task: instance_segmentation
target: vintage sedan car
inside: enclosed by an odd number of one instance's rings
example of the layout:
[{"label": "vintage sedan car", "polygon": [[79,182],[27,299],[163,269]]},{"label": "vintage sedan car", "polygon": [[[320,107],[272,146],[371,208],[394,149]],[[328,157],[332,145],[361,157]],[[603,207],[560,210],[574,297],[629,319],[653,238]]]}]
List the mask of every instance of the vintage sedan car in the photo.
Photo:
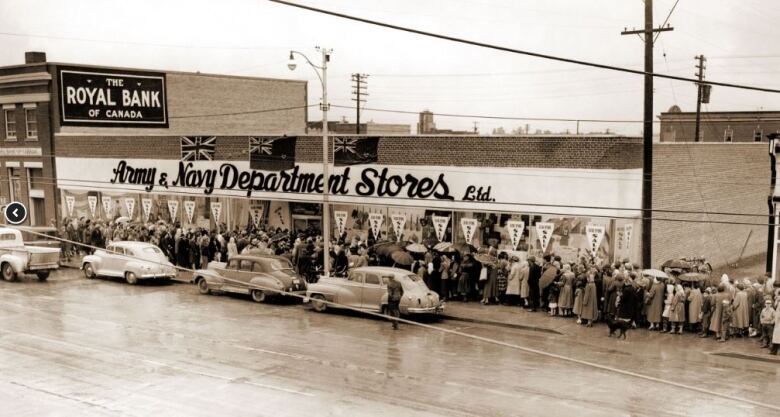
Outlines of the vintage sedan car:
[{"label": "vintage sedan car", "polygon": [[405,315],[422,314],[437,314],[443,311],[445,305],[439,298],[438,294],[430,290],[422,280],[416,275],[407,270],[387,267],[369,267],[357,268],[350,270],[347,278],[321,278],[317,283],[308,285],[306,301],[311,302],[313,308],[317,311],[324,311],[329,307],[337,307],[322,302],[323,300],[339,304],[347,308],[376,312],[385,313],[387,305],[387,279],[392,274],[401,284],[404,290],[404,294],[400,304],[400,312]]},{"label": "vintage sedan car", "polygon": [[137,284],[139,280],[150,279],[171,279],[176,277],[177,271],[158,247],[150,243],[131,241],[120,241],[109,244],[105,250],[96,250],[94,254],[85,256],[82,261],[82,269],[86,277],[91,279],[98,276],[115,277],[123,277],[127,283],[132,285]]},{"label": "vintage sedan car", "polygon": [[306,282],[294,271],[292,263],[286,258],[278,256],[255,254],[243,254],[231,257],[227,263],[221,262],[211,262],[206,269],[198,269],[193,275],[193,281],[198,287],[200,293],[207,294],[214,292],[227,292],[251,295],[252,299],[256,302],[265,302],[269,296],[276,296],[283,292],[299,294],[304,294],[306,289]]}]

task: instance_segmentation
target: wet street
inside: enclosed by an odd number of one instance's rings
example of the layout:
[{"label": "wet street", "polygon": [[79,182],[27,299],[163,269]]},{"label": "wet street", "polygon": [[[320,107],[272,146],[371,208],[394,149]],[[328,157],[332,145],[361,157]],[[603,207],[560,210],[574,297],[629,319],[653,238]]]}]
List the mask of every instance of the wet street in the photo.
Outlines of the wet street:
[{"label": "wet street", "polygon": [[[734,340],[724,344],[689,336],[668,336],[633,330],[626,341],[607,338],[605,328],[583,329],[569,320],[546,318],[542,314],[510,313],[506,322],[522,321],[528,328],[491,325],[483,321],[444,320],[433,325],[585,362],[579,363],[406,324],[397,332],[386,322],[350,313],[316,313],[293,302],[254,303],[246,297],[200,295],[192,285],[149,283],[133,286],[105,279],[86,280],[78,270],[65,269],[42,284],[29,276],[16,283],[0,282],[0,415],[29,416],[213,416],[217,415],[268,416],[627,416],[780,416],[780,364],[758,347],[755,339]],[[481,319],[487,310],[454,304],[451,309]],[[649,378],[590,367],[587,363],[630,371]],[[696,391],[671,383],[694,387],[713,393]]]}]

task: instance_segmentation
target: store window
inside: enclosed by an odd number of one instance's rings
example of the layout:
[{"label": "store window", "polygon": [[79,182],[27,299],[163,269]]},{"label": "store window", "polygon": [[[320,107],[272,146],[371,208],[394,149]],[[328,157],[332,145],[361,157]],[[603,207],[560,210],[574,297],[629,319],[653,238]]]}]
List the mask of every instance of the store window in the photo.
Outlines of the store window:
[{"label": "store window", "polygon": [[6,140],[11,141],[15,141],[17,137],[16,138],[16,133],[15,110],[13,109],[3,109],[5,126],[6,136]]},{"label": "store window", "polygon": [[761,142],[762,140],[763,134],[763,130],[759,128],[757,128],[754,130],[753,139],[754,137],[754,142]]},{"label": "store window", "polygon": [[724,142],[732,142],[733,140],[733,129],[729,127],[727,127],[724,132]]},{"label": "store window", "polygon": [[37,125],[37,115],[36,108],[25,108],[26,132],[26,140],[33,141],[37,141],[38,132]]}]

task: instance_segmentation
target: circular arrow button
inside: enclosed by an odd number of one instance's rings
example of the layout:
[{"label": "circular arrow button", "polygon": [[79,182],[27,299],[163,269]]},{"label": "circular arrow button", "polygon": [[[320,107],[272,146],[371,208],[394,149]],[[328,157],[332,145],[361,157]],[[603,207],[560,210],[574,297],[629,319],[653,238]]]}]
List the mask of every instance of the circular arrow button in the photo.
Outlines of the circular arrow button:
[{"label": "circular arrow button", "polygon": [[5,207],[4,214],[6,221],[10,224],[17,225],[23,223],[27,217],[27,209],[22,203],[18,202],[12,202]]}]

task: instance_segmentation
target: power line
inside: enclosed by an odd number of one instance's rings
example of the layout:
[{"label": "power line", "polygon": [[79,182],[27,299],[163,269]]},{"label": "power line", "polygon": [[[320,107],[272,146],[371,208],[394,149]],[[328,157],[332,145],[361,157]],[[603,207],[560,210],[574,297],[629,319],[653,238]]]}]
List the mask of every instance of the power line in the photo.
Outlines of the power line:
[{"label": "power line", "polygon": [[281,108],[261,109],[236,112],[224,113],[201,114],[195,115],[169,116],[169,119],[178,119],[199,118],[212,117],[229,116],[251,114],[256,114],[272,112],[284,111],[302,109],[318,106],[313,104],[308,105]]},{"label": "power line", "polygon": [[[643,71],[586,61],[529,51],[469,40],[462,38],[425,31],[378,21],[323,9],[282,0],[269,0],[271,2],[341,18],[401,31],[479,47],[562,62],[579,65],[609,70],[676,80],[697,83],[696,79],[678,76]],[[762,87],[743,85],[725,82],[709,81],[709,84],[732,88],[774,93],[780,93],[780,90]]]}]

